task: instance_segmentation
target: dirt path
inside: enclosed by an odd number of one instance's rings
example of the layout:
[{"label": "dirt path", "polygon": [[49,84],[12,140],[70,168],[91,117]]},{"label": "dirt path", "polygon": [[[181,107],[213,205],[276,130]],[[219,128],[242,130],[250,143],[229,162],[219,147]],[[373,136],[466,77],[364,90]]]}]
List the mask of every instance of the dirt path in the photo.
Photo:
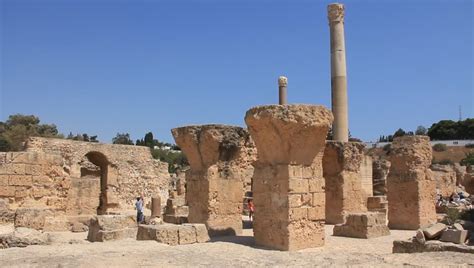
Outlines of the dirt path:
[{"label": "dirt path", "polygon": [[449,252],[408,254],[391,254],[392,240],[408,238],[413,235],[413,231],[395,231],[389,236],[367,240],[363,239],[355,239],[332,236],[332,226],[326,226],[327,240],[324,248],[309,249],[295,252],[285,252],[255,248],[251,230],[244,230],[244,235],[236,237],[218,238],[209,243],[177,246],[173,247],[157,243],[153,241],[141,241],[129,240],[101,243],[91,243],[84,241],[85,233],[55,233],[53,245],[43,246],[32,246],[25,248],[15,248],[0,250],[0,267],[152,267],[215,267],[300,266],[310,267],[319,266],[375,266],[379,267],[404,266],[437,266],[474,267],[474,254],[453,253]]}]

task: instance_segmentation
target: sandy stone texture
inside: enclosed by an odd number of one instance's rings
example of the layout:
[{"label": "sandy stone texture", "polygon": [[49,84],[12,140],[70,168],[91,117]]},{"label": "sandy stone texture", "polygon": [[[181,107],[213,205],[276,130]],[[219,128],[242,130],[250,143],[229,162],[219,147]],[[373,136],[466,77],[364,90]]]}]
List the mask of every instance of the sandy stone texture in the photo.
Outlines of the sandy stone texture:
[{"label": "sandy stone texture", "polygon": [[456,191],[456,183],[457,179],[456,172],[453,167],[454,166],[448,165],[433,165],[429,168],[432,170],[432,174],[436,184],[437,193],[438,193],[445,197],[450,195]]},{"label": "sandy stone texture", "polygon": [[[167,164],[152,158],[149,148],[137,146],[117,145],[84,142],[61,139],[38,138],[34,137],[29,139],[26,144],[26,151],[0,153],[0,198],[8,201],[11,211],[16,211],[20,218],[24,215],[29,215],[23,223],[17,221],[20,225],[40,229],[47,228],[52,231],[68,230],[76,221],[75,217],[83,215],[92,215],[133,210],[136,197],[143,194],[146,199],[155,196],[161,196],[165,201],[168,196],[169,176]],[[46,222],[43,217],[51,217]]]},{"label": "sandy stone texture", "polygon": [[389,222],[388,226],[392,229],[411,229],[415,230],[429,225],[436,222],[435,201],[436,187],[432,172],[429,168],[432,158],[432,149],[427,136],[406,136],[395,138],[391,146],[390,158],[391,166],[387,181],[388,218]]},{"label": "sandy stone texture", "polygon": [[331,224],[344,223],[344,216],[350,213],[367,211],[366,204],[367,194],[363,188],[362,181],[361,166],[365,157],[364,154],[364,144],[356,142],[349,142],[327,141],[323,159],[323,174],[325,181],[326,203],[326,222]]},{"label": "sandy stone texture", "polygon": [[233,235],[240,233],[242,229],[241,216],[245,185],[251,180],[253,173],[253,167],[251,163],[255,160],[256,154],[254,145],[247,130],[240,127],[220,125],[204,125],[200,126],[187,126],[173,129],[172,134],[177,144],[184,152],[190,164],[190,168],[186,173],[186,182],[187,186],[186,199],[189,209],[188,222],[193,223],[204,223],[208,227],[210,235],[228,234]]},{"label": "sandy stone texture", "polygon": [[324,151],[326,135],[333,119],[331,112],[322,106],[304,105],[270,105],[254,107],[247,112],[245,118],[246,123],[257,147],[258,158],[254,164],[255,168],[253,187],[253,192],[255,207],[254,233],[256,243],[266,247],[283,250],[294,250],[311,247],[322,246],[324,242],[325,198],[324,189],[324,180],[322,172],[322,159]]}]

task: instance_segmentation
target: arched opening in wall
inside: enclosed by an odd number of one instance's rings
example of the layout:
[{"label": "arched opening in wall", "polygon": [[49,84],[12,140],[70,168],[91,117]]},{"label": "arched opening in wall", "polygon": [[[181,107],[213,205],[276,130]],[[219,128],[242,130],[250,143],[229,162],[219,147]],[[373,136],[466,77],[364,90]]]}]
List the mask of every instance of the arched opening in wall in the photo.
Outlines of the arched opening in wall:
[{"label": "arched opening in wall", "polygon": [[100,168],[100,186],[99,205],[97,208],[97,214],[100,215],[106,214],[107,210],[107,192],[108,174],[108,170],[109,162],[104,154],[97,152],[93,151],[88,153],[85,155],[89,161]]}]

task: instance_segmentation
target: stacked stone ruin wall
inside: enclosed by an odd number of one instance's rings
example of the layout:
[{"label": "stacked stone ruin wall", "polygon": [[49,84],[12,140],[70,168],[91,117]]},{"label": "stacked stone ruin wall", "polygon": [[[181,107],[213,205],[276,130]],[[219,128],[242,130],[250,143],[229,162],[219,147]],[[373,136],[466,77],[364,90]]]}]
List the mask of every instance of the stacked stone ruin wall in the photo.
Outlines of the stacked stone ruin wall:
[{"label": "stacked stone ruin wall", "polygon": [[91,152],[105,156],[108,163],[107,174],[107,202],[111,210],[133,210],[134,199],[141,194],[148,198],[159,194],[165,201],[168,196],[169,176],[166,164],[152,158],[149,149],[145,147],[91,143],[58,139],[38,138],[30,138],[27,143],[25,152],[9,152],[0,154],[0,198],[8,198],[11,207],[43,207],[50,208],[57,212],[63,212],[68,215],[95,214],[99,204],[100,186],[100,175],[92,173],[84,175],[82,170],[94,165],[88,161],[86,155]]}]

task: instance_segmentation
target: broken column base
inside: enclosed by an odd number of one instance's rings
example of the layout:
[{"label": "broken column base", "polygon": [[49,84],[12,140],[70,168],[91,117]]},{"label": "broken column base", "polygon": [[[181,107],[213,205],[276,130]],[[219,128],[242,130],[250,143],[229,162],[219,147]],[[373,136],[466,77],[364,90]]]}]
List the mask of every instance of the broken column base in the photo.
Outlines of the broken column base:
[{"label": "broken column base", "polygon": [[333,232],[333,236],[341,236],[357,238],[373,238],[383,236],[390,235],[390,232],[386,224],[386,218],[385,214],[381,213],[373,212],[368,212],[366,213],[352,213],[347,215],[344,224],[340,224],[335,226]]},{"label": "broken column base", "polygon": [[474,253],[474,246],[461,245],[457,244],[443,242],[436,240],[428,241],[424,244],[419,242],[413,238],[408,239],[410,240],[394,240],[393,245],[392,253],[410,253],[431,252],[448,251],[466,253]]},{"label": "broken column base", "polygon": [[87,240],[94,242],[101,242],[113,240],[120,240],[124,239],[131,238],[135,239],[137,235],[137,228],[135,219],[133,215],[100,215],[93,218],[90,222],[88,235]]},{"label": "broken column base", "polygon": [[158,242],[174,246],[175,245],[181,245],[197,243],[201,243],[209,241],[209,237],[207,229],[204,224],[185,224],[181,225],[169,224],[162,224],[158,225],[140,225],[138,228],[137,240],[154,240]]}]

